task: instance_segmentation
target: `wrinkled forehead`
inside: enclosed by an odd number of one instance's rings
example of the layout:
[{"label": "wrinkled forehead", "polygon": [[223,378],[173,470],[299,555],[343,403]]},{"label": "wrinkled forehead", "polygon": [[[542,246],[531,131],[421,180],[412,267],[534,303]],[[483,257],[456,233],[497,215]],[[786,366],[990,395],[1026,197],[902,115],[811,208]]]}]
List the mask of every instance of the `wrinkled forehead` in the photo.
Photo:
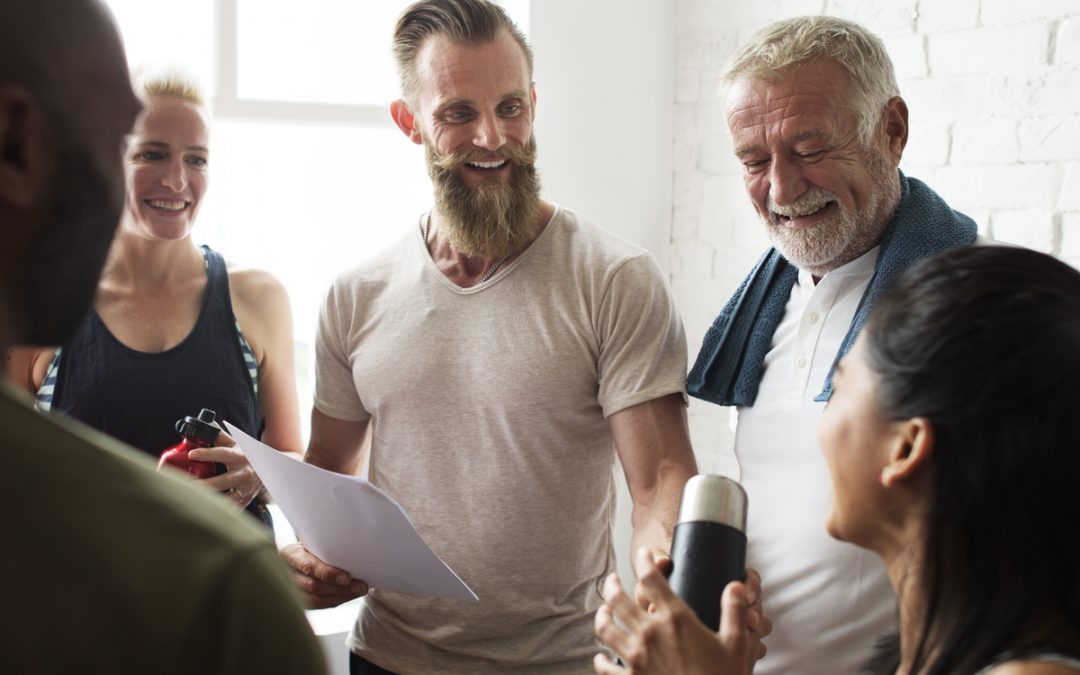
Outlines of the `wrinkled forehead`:
[{"label": "wrinkled forehead", "polygon": [[728,84],[725,90],[725,113],[730,132],[734,135],[768,127],[777,130],[781,128],[790,131],[805,127],[816,129],[854,124],[854,107],[851,100],[848,74],[840,65],[825,62],[796,67],[791,67],[765,77],[750,74],[738,76]]},{"label": "wrinkled forehead", "polygon": [[771,100],[788,96],[819,94],[835,101],[847,104],[852,95],[852,82],[850,74],[844,66],[832,59],[813,59],[792,64],[777,70],[744,72],[736,75],[725,83],[723,91],[725,104],[729,107],[734,103],[748,99]]}]

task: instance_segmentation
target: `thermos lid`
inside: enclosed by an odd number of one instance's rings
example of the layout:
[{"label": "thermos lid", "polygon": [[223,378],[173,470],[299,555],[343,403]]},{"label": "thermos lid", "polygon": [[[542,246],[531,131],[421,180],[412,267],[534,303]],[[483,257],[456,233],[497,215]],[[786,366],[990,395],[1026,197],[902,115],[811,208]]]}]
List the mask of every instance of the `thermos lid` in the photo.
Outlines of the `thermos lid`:
[{"label": "thermos lid", "polygon": [[700,474],[690,478],[683,490],[677,524],[705,521],[727,525],[745,533],[747,513],[747,496],[742,487],[735,481],[724,476],[709,474]]},{"label": "thermos lid", "polygon": [[221,429],[215,424],[216,413],[211,409],[201,409],[197,418],[188,416],[176,422],[176,430],[182,436],[211,444],[215,442]]}]

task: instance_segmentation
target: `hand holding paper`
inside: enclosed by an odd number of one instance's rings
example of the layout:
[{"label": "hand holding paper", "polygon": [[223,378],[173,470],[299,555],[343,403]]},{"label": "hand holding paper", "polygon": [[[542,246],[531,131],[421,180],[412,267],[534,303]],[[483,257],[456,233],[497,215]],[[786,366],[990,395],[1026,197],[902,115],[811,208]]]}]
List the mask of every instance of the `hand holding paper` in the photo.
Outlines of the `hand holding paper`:
[{"label": "hand holding paper", "polygon": [[399,504],[372,484],[358,477],[333,473],[296,460],[267,446],[226,422],[226,427],[244,453],[307,550],[327,564],[340,568],[374,588],[440,597],[477,601],[477,596],[424,542]]}]

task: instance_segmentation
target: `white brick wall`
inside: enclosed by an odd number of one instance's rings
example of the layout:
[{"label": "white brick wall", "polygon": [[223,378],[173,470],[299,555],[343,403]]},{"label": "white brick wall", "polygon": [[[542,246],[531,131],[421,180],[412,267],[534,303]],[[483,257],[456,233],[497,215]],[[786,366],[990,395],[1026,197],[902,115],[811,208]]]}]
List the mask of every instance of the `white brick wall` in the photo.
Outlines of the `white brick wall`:
[{"label": "white brick wall", "polygon": [[951,150],[948,156],[951,164],[960,165],[981,165],[1014,164],[1020,160],[1020,147],[1017,131],[1017,119],[1010,117],[981,117],[957,120],[952,127]]},{"label": "white brick wall", "polygon": [[1080,18],[1065,19],[1060,23],[1056,37],[1054,62],[1059,64],[1070,63],[1080,63]]},{"label": "white brick wall", "polygon": [[1080,163],[1072,162],[1066,165],[1064,169],[1065,173],[1062,192],[1058,204],[1058,208],[1063,211],[1076,211],[1080,210]]},{"label": "white brick wall", "polygon": [[1051,30],[1048,21],[1038,21],[1015,26],[985,27],[926,35],[929,72],[932,76],[943,75],[977,75],[988,72],[1020,72],[1047,64]]},{"label": "white brick wall", "polygon": [[936,34],[948,31],[976,28],[979,20],[979,0],[941,0],[934,2],[921,2],[918,8],[917,28],[920,35]]},{"label": "white brick wall", "polygon": [[1080,148],[1080,114],[1068,115],[1042,116],[1022,119],[1019,128],[1019,160],[1026,162],[1059,162],[1077,159],[1077,148]]},{"label": "white brick wall", "polygon": [[[684,317],[692,359],[708,325],[768,243],[743,191],[740,166],[733,159],[722,106],[715,93],[721,67],[733,49],[766,23],[785,17],[826,13],[858,21],[882,37],[895,63],[901,91],[909,106],[911,130],[902,169],[932,185],[956,208],[974,217],[982,233],[1051,253],[1080,267],[1080,0],[676,0],[677,64],[675,111],[673,224],[671,254],[672,285]],[[712,405],[695,403],[690,409],[692,434],[703,471],[727,468],[731,442],[726,412]]]},{"label": "white brick wall", "polygon": [[[981,10],[980,14],[983,24],[987,26],[1008,25],[1039,19],[1058,19],[1080,15],[1076,0],[981,0]],[[949,2],[952,0],[932,0],[936,2]]]}]

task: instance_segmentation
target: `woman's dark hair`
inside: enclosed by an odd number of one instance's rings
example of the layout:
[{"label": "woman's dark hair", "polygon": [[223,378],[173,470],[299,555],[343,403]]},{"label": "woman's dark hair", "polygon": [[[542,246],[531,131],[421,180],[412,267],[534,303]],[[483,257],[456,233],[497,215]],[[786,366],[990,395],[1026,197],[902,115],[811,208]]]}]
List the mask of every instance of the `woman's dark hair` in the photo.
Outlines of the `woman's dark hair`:
[{"label": "woman's dark hair", "polygon": [[890,419],[928,418],[933,431],[932,480],[920,590],[926,613],[913,672],[933,674],[975,673],[1005,650],[1045,646],[1080,653],[1080,272],[1045,254],[1004,246],[960,248],[926,260],[908,270],[875,308],[866,328],[868,364],[877,377],[877,404]]}]

